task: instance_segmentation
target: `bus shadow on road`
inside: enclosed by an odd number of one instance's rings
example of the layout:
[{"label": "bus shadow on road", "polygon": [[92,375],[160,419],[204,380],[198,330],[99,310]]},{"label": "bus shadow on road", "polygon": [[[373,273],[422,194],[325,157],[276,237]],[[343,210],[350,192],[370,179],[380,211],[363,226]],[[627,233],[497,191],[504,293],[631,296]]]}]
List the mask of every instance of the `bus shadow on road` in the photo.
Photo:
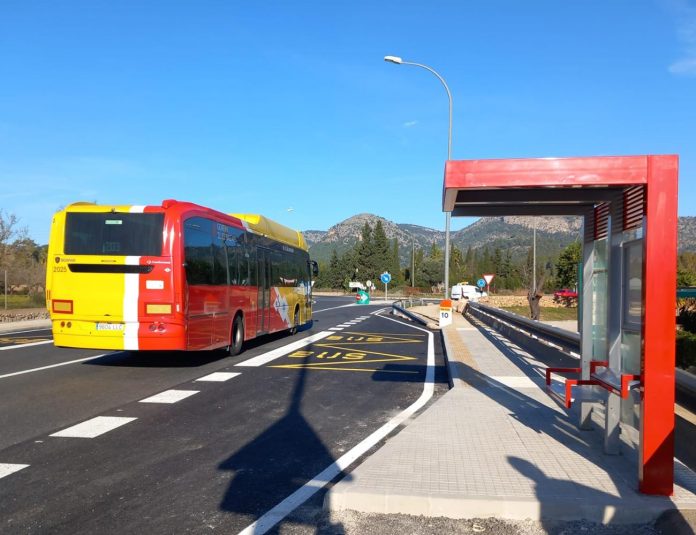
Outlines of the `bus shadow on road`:
[{"label": "bus shadow on road", "polygon": [[[219,465],[218,470],[232,472],[232,479],[219,505],[220,510],[256,519],[256,525],[248,533],[276,533],[284,525],[302,525],[315,527],[318,533],[343,533],[342,524],[332,524],[318,506],[315,514],[307,514],[301,507],[303,503],[321,493],[327,483],[349,476],[338,467],[334,457],[317,433],[303,415],[302,405],[308,372],[307,368],[300,368],[290,396],[288,408],[283,416]],[[288,506],[287,502],[293,502],[294,507]],[[273,525],[279,517],[278,523]]]}]

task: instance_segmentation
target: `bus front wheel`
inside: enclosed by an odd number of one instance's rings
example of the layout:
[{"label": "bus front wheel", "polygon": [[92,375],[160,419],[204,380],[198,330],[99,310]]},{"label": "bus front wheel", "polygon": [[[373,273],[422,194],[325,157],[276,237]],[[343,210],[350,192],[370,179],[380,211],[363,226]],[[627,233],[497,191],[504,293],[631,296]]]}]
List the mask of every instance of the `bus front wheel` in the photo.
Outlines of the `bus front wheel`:
[{"label": "bus front wheel", "polygon": [[242,317],[238,315],[234,319],[231,336],[231,343],[229,347],[229,352],[230,356],[234,356],[239,354],[241,352],[244,340],[244,325]]}]

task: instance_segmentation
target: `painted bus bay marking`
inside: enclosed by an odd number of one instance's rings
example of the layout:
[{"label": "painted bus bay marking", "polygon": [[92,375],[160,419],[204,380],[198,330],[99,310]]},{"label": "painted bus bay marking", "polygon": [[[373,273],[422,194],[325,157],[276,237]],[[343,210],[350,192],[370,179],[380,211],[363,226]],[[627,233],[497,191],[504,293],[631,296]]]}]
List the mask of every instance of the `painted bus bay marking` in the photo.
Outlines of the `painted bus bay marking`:
[{"label": "painted bus bay marking", "polygon": [[137,419],[133,417],[111,417],[99,416],[50,435],[52,437],[85,438],[94,438]]},{"label": "painted bus bay marking", "polygon": [[249,359],[246,361],[239,363],[234,366],[253,367],[259,367],[297,349],[299,349],[314,342],[333,334],[331,331],[323,331],[316,334],[278,348]]},{"label": "painted bus bay marking", "polygon": [[424,406],[432,397],[434,390],[434,374],[435,368],[434,345],[434,334],[422,328],[406,324],[393,319],[379,316],[383,319],[426,333],[428,342],[427,351],[427,365],[422,394],[416,401],[391,420],[375,431],[298,489],[240,532],[239,535],[263,535],[297,508],[304,503],[333,480],[343,471],[387,436]]},{"label": "painted bus bay marking", "polygon": [[415,343],[425,341],[421,339],[406,338],[409,335],[394,336],[377,334],[353,333],[332,334],[319,343],[314,344],[312,350],[297,350],[287,355],[288,359],[303,359],[303,362],[273,365],[269,367],[292,369],[314,369],[340,371],[352,371],[417,374],[421,372],[410,370],[386,370],[373,366],[377,364],[417,361],[419,357],[374,351],[369,347],[360,348],[355,346],[371,346],[381,344],[408,343]]}]

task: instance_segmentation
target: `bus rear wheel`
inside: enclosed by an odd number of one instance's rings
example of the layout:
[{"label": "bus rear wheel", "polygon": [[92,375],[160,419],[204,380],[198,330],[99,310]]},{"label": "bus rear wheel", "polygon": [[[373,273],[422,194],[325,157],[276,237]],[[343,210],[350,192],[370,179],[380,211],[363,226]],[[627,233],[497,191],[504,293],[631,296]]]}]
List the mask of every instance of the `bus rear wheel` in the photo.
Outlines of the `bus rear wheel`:
[{"label": "bus rear wheel", "polygon": [[234,320],[232,328],[231,338],[231,342],[228,351],[230,356],[234,356],[239,354],[241,352],[244,340],[244,324],[243,320],[241,316],[237,315]]},{"label": "bus rear wheel", "polygon": [[298,331],[299,323],[299,310],[300,309],[296,308],[294,314],[293,325],[290,329],[290,333],[291,335],[295,335]]}]

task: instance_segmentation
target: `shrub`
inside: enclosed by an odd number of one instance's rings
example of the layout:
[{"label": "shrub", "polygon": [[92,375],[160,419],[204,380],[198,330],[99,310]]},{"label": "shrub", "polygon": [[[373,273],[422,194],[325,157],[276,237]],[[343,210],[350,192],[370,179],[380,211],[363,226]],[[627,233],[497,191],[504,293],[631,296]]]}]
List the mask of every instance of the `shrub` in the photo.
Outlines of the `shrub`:
[{"label": "shrub", "polygon": [[687,369],[691,366],[696,366],[696,335],[690,332],[678,331],[676,339],[676,365],[681,368]]},{"label": "shrub", "polygon": [[690,308],[684,307],[679,309],[679,313],[677,319],[677,323],[681,324],[685,331],[696,334],[696,310]]}]

